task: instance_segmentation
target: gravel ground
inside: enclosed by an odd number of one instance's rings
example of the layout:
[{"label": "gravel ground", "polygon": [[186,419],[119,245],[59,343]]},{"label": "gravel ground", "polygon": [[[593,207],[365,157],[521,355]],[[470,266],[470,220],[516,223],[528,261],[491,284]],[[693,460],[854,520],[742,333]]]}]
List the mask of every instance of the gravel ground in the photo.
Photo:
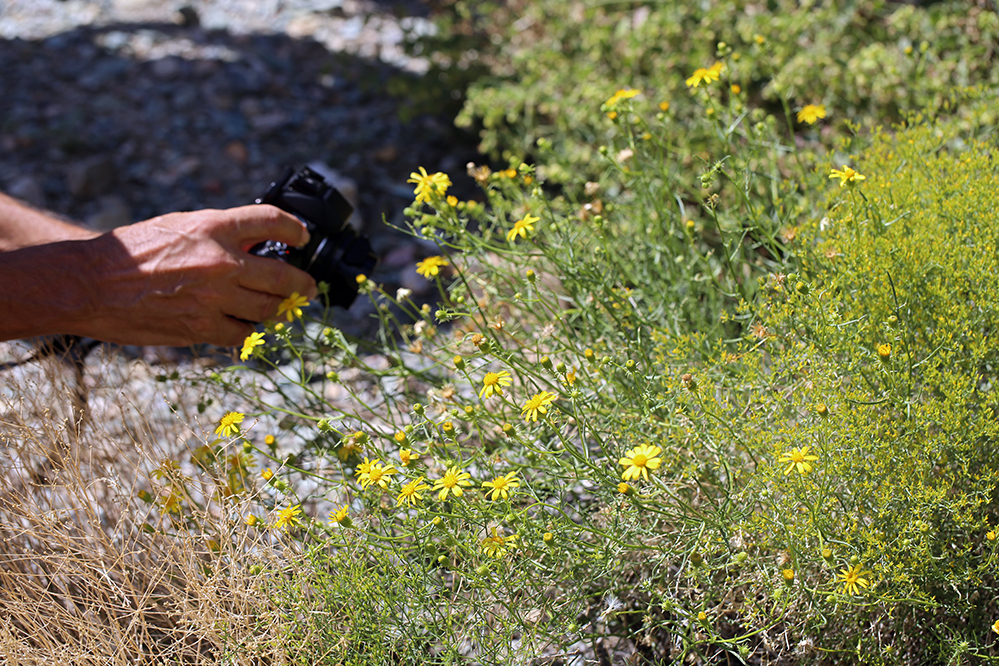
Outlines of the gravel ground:
[{"label": "gravel ground", "polygon": [[[427,282],[415,275],[414,262],[434,249],[388,230],[381,222],[401,223],[401,210],[413,200],[407,175],[418,166],[460,175],[465,163],[476,158],[473,138],[457,133],[447,115],[421,115],[404,124],[397,115],[404,101],[387,93],[389,82],[399,77],[419,77],[427,68],[427,60],[405,55],[404,35],[433,29],[421,0],[382,3],[369,0],[6,0],[0,3],[0,190],[103,230],[173,211],[228,207],[251,202],[287,165],[322,164],[358,206],[358,223],[370,237],[382,263],[373,277],[391,289],[402,285],[430,298]],[[362,333],[368,310],[359,302],[350,313],[339,313],[337,324]]]}]

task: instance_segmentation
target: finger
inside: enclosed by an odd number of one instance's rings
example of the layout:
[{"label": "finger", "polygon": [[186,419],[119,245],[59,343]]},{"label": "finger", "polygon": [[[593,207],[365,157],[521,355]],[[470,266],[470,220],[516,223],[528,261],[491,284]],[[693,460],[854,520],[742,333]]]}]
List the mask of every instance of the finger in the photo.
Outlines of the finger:
[{"label": "finger", "polygon": [[228,301],[223,311],[225,315],[247,322],[259,323],[274,317],[282,300],[282,297],[248,289],[240,289],[235,298]]},{"label": "finger", "polygon": [[231,317],[223,316],[220,321],[216,332],[212,337],[206,341],[217,346],[230,347],[241,346],[246,338],[255,330],[255,326],[244,321],[240,321]]},{"label": "finger", "polygon": [[293,293],[297,293],[309,298],[315,298],[317,293],[315,280],[307,273],[284,262],[273,258],[250,255],[246,255],[242,258],[243,266],[237,278],[238,285],[249,290],[286,298]]},{"label": "finger", "polygon": [[229,209],[225,211],[226,237],[241,249],[269,240],[279,241],[293,247],[301,247],[309,241],[309,235],[303,222],[294,216],[274,206],[263,204],[256,204]]}]

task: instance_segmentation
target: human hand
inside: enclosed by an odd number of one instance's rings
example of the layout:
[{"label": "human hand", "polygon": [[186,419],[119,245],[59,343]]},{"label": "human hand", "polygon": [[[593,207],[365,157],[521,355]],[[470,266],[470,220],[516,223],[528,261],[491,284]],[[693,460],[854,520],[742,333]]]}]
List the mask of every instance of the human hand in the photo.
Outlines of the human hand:
[{"label": "human hand", "polygon": [[270,205],[253,205],[230,209],[174,213],[117,229],[85,243],[88,265],[81,278],[90,282],[83,285],[89,304],[69,327],[69,332],[116,343],[180,346],[205,342],[223,346],[237,346],[254,330],[254,324],[274,316],[281,301],[296,291],[310,299],[316,296],[316,283],[308,274],[278,260],[251,255],[246,250],[264,240],[276,240],[297,248],[308,241],[308,233],[299,219]]}]

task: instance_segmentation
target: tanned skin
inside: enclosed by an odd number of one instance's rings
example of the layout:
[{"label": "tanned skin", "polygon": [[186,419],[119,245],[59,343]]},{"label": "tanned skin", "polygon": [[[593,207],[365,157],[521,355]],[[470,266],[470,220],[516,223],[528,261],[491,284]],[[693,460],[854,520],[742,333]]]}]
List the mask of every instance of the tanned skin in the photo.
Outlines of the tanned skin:
[{"label": "tanned skin", "polygon": [[229,209],[173,213],[99,234],[73,225],[0,193],[0,340],[66,333],[119,344],[185,346],[202,342],[237,347],[254,329],[254,323],[274,317],[281,301],[296,292],[312,299],[317,294],[314,280],[306,273],[277,260],[250,255],[246,250],[259,242],[272,239],[296,247],[306,244],[309,236],[303,224],[293,216],[270,205],[253,205]]}]

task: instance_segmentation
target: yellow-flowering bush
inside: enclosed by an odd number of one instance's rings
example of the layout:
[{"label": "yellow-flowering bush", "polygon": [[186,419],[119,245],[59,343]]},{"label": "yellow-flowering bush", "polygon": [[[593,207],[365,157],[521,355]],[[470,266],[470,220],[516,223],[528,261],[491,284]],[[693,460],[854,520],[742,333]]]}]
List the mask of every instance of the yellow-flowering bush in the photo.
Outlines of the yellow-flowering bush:
[{"label": "yellow-flowering bush", "polygon": [[[963,128],[923,121],[842,143],[837,154],[800,153],[781,144],[772,116],[744,129],[734,107],[714,118],[732,131],[718,134],[693,188],[682,156],[670,153],[667,119],[629,124],[617,142],[598,149],[604,171],[582,204],[546,190],[538,169],[523,163],[499,172],[470,165],[487,205],[459,201],[447,193],[456,174],[413,172],[415,204],[407,210],[410,232],[438,246],[416,269],[439,288],[439,305],[418,307],[404,290],[390,294],[369,277],[358,282],[380,321],[374,340],[349,340],[292,298],[286,319],[247,340],[240,364],[210,375],[227,408],[201,461],[221,485],[215,503],[245,514],[245,526],[286,549],[284,565],[249,554],[241,566],[255,567],[287,618],[287,652],[320,651],[330,663],[539,663],[608,654],[653,663],[802,659],[894,663],[992,655],[997,480],[993,332],[997,243],[991,220],[994,144]],[[604,103],[625,114],[648,102],[624,87]],[[162,513],[180,524],[191,499],[178,496]]]}]

